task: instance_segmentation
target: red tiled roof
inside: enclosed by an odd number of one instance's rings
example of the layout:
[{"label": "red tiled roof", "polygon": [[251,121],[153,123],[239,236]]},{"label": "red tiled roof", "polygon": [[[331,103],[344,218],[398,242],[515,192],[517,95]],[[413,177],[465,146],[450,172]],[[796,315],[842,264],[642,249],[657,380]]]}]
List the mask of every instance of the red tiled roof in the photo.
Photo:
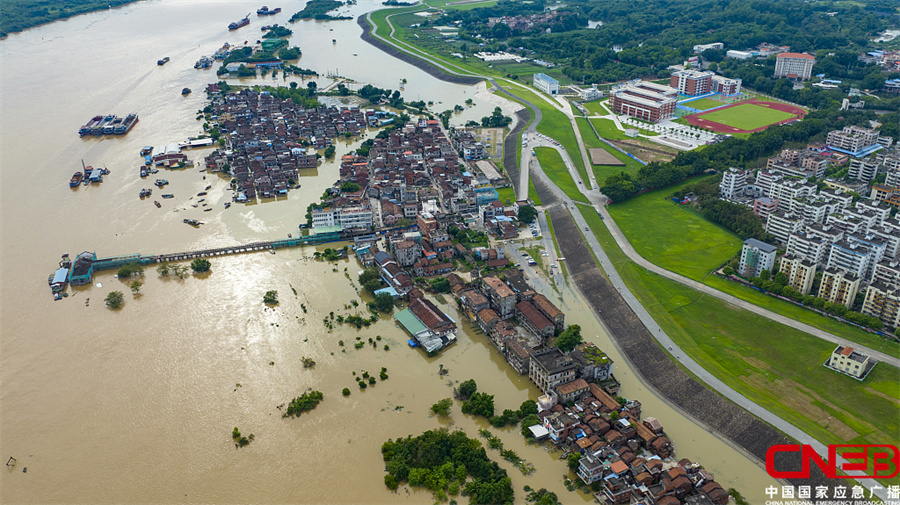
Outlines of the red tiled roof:
[{"label": "red tiled roof", "polygon": [[563,314],[553,303],[542,294],[535,294],[531,301],[546,315],[551,318],[555,318],[558,316]]},{"label": "red tiled roof", "polygon": [[523,315],[536,329],[541,330],[549,326],[553,326],[553,323],[549,321],[546,317],[538,311],[536,307],[528,300],[524,300],[516,304],[516,307]]},{"label": "red tiled roof", "polygon": [[428,329],[433,329],[446,324],[452,324],[452,321],[429,300],[422,298],[416,298],[408,305],[410,310]]},{"label": "red tiled roof", "polygon": [[482,281],[486,284],[502,298],[510,296],[515,296],[513,292],[503,281],[496,277],[485,277]]},{"label": "red tiled roof", "polygon": [[841,355],[846,356],[850,356],[852,353],[853,352],[853,348],[850,347],[846,347],[841,351]]},{"label": "red tiled roof", "polygon": [[584,390],[588,388],[588,383],[583,379],[579,379],[557,386],[558,391],[562,395],[567,395],[576,392],[580,390]]},{"label": "red tiled roof", "polygon": [[780,53],[776,56],[779,58],[795,58],[815,60],[814,56],[808,54],[798,53],[784,52],[786,53]]}]

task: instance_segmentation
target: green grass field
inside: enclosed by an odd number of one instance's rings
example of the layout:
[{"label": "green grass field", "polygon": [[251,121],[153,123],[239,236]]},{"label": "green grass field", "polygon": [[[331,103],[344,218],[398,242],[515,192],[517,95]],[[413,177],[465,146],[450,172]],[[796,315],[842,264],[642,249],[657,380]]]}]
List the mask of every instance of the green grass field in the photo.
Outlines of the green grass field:
[{"label": "green grass field", "polygon": [[644,270],[627,259],[615,243],[602,221],[593,209],[581,208],[581,212],[625,282],[656,321],[689,356],[735,390],[787,420],[824,443],[854,442],[859,443],[895,443],[900,431],[900,385],[897,368],[880,363],[863,383],[824,368],[822,364],[833,349],[833,344],[729,305]]},{"label": "green grass field", "polygon": [[528,197],[534,204],[534,205],[538,206],[542,205],[542,201],[536,191],[536,189],[531,178],[529,178],[529,186]]},{"label": "green grass field", "polygon": [[623,140],[627,138],[623,131],[619,130],[611,119],[591,118],[590,121],[601,137],[610,140]]},{"label": "green grass field", "polygon": [[685,182],[678,186],[648,193],[624,202],[611,205],[608,210],[626,237],[638,253],[649,261],[660,266],[777,313],[891,355],[900,357],[900,344],[883,338],[790,303],[710,274],[716,268],[740,251],[743,240],[730,232],[721,228],[689,209],[663,197],[692,182]]},{"label": "green grass field", "polygon": [[510,187],[505,188],[496,188],[499,196],[499,201],[505,205],[508,198],[510,202],[514,202],[516,200],[516,196],[514,188]]},{"label": "green grass field", "polygon": [[702,281],[710,272],[741,251],[743,239],[711,223],[698,214],[672,201],[666,197],[684,186],[695,183],[695,178],[675,186],[652,192],[609,206],[609,212],[636,251],[649,261],[662,267],[690,278]]},{"label": "green grass field", "polygon": [[[596,148],[602,148],[614,156],[625,164],[624,166],[618,165],[592,165],[592,169],[597,182],[602,186],[608,176],[624,171],[629,172],[633,170],[631,167],[633,161],[629,157],[616,150],[611,148],[595,136],[593,131],[587,123],[588,119],[582,118],[576,118],[583,141],[587,149]],[[607,120],[589,119],[592,123],[596,121],[603,121],[611,125],[611,121]],[[598,132],[602,135],[605,134],[598,128]],[[604,136],[604,138],[612,138]],[[614,124],[612,127],[615,130]]]},{"label": "green grass field", "polygon": [[700,110],[706,110],[725,105],[725,103],[715,100],[707,98],[702,98],[700,99],[691,101],[684,104],[687,108],[688,107]]},{"label": "green grass field", "polygon": [[701,116],[704,119],[745,130],[751,130],[794,117],[794,115],[787,112],[771,109],[757,105],[745,103],[730,108],[712,111]]},{"label": "green grass field", "polygon": [[600,105],[605,101],[603,100],[593,100],[595,101],[585,102],[582,105],[589,111],[594,114],[599,115],[606,115],[610,113]]},{"label": "green grass field", "polygon": [[588,202],[587,198],[581,193],[578,186],[569,173],[561,156],[555,149],[547,147],[535,147],[534,150],[541,167],[546,175],[558,185],[563,192],[572,199],[576,201]]}]

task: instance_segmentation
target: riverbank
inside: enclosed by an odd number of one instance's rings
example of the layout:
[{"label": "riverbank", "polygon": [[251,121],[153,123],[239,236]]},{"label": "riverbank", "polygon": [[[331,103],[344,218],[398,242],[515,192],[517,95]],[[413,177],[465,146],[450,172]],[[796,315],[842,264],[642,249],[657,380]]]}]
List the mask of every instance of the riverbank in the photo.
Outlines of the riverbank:
[{"label": "riverbank", "polygon": [[364,30],[360,36],[362,40],[374,46],[389,55],[416,67],[430,75],[440,80],[456,84],[473,85],[484,80],[481,78],[461,76],[448,73],[427,61],[400,50],[393,46],[382,41],[374,36],[372,32],[375,28],[367,18],[368,14],[362,14],[357,19],[357,24]]},{"label": "riverbank", "polygon": [[10,34],[23,31],[30,28],[79,15],[117,7],[133,3],[140,0],[97,0],[85,2],[79,2],[72,0],[56,0],[52,8],[35,9],[27,5],[15,5],[12,1],[8,1],[3,9],[0,9],[0,38],[4,38]]}]

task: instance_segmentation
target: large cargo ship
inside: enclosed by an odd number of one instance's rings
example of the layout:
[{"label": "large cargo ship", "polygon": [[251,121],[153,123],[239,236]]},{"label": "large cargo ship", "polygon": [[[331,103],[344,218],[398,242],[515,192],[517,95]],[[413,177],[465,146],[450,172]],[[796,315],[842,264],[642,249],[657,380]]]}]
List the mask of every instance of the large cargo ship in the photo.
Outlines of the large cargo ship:
[{"label": "large cargo ship", "polygon": [[93,127],[99,124],[104,118],[104,116],[100,115],[94,117],[87,123],[80,128],[78,133],[82,136],[89,134],[91,134]]},{"label": "large cargo ship", "polygon": [[128,133],[134,126],[138,120],[138,113],[132,113],[127,115],[125,119],[121,123],[116,126],[114,130],[114,134],[121,135]]},{"label": "large cargo ship", "polygon": [[104,135],[123,135],[129,132],[134,126],[138,120],[138,114],[132,113],[121,119],[115,115],[108,115],[104,116],[100,115],[94,117],[86,124],[81,127],[78,132],[80,136],[91,135],[97,136]]},{"label": "large cargo ship", "polygon": [[245,17],[237,22],[233,22],[228,25],[228,30],[236,30],[240,28],[249,24],[250,22],[249,18],[250,12]]}]

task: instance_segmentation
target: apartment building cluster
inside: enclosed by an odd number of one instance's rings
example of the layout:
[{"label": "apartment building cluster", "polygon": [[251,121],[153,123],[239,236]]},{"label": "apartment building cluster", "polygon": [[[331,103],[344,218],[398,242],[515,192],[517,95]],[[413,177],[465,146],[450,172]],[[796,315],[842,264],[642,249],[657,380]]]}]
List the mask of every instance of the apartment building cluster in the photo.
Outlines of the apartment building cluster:
[{"label": "apartment building cluster", "polygon": [[216,150],[204,159],[209,172],[225,171],[235,178],[235,202],[252,202],[286,196],[289,189],[296,187],[300,169],[314,168],[318,165],[315,150],[332,144],[333,138],[347,134],[357,136],[366,125],[366,113],[355,107],[321,107],[314,109],[306,109],[295,104],[289,99],[282,100],[267,92],[248,89],[222,94],[217,85],[210,85],[212,114],[214,125],[227,134],[228,150]]},{"label": "apartment building cluster", "polygon": [[690,69],[686,69],[673,72],[670,79],[670,87],[677,89],[679,93],[690,96],[696,96],[711,93],[717,93],[725,95],[730,95],[739,93],[741,89],[741,79],[732,79],[717,75],[710,71],[702,71]]},{"label": "apartment building cluster", "polygon": [[677,102],[678,90],[672,87],[638,79],[615,85],[610,91],[610,98],[609,103],[614,113],[628,116],[655,123],[674,115]]}]

